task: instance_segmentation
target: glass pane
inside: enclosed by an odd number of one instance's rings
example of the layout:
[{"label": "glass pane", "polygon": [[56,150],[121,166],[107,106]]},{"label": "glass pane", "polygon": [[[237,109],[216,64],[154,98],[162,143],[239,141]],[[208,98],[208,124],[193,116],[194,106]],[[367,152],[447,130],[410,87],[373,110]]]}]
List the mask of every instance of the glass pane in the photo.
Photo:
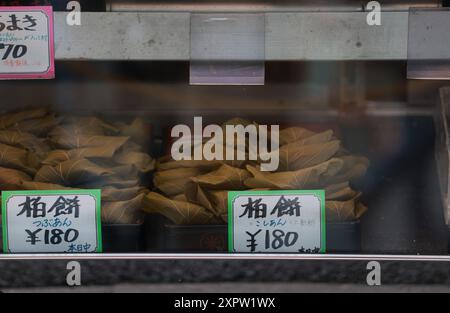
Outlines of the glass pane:
[{"label": "glass pane", "polygon": [[[433,100],[442,84],[404,80],[406,62],[266,62],[267,80],[266,86],[191,86],[187,85],[189,62],[57,62],[57,79],[53,81],[3,82],[0,87],[3,91],[2,140],[3,149],[14,149],[21,157],[2,158],[3,190],[32,189],[95,188],[102,189],[105,252],[228,252],[227,192],[251,190],[301,190],[318,189],[326,191],[328,253],[447,254],[448,241],[438,177],[434,144],[443,134],[436,135],[433,116],[436,111]],[[280,157],[277,169],[267,172],[260,171],[261,160],[206,160],[202,154],[199,160],[174,161],[173,147],[180,140],[172,133],[176,126],[185,125],[193,132],[190,144],[206,142],[208,137],[196,138],[194,126],[201,130],[212,125],[222,126],[227,124],[247,126],[252,125],[280,126]],[[202,117],[202,125],[195,125],[194,117]],[[247,153],[255,147],[246,146]]]},{"label": "glass pane", "polygon": [[[67,26],[65,13],[56,12],[56,79],[48,81],[1,81],[2,103],[0,121],[0,189],[6,191],[97,189],[102,190],[101,213],[104,253],[219,253],[236,258],[242,253],[290,253],[298,257],[307,254],[327,255],[331,254],[448,255],[448,84],[444,81],[418,81],[407,79],[409,61],[417,58],[416,52],[428,50],[412,39],[407,50],[409,7],[400,0],[383,15],[383,26],[367,25],[365,12],[325,10],[329,2],[317,3],[318,9],[306,10],[313,2],[292,2],[271,10],[268,2],[233,2],[237,13],[210,11],[219,1],[186,2],[199,7],[190,13],[176,1],[167,2],[167,10],[160,10],[162,2],[134,2],[136,13],[108,12],[82,14],[82,26]],[[30,209],[42,209],[38,200],[26,206]],[[352,5],[360,1],[340,1],[339,6]],[[441,52],[445,44],[429,43]],[[439,13],[431,26],[441,26]],[[126,8],[115,1],[112,9]]]}]

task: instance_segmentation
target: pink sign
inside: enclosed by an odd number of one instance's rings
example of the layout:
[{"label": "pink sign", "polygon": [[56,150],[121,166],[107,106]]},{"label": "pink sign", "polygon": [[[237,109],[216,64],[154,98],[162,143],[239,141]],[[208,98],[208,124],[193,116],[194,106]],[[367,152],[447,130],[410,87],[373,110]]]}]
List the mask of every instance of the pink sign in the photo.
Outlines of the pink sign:
[{"label": "pink sign", "polygon": [[29,79],[53,79],[55,76],[54,53],[54,33],[53,10],[51,6],[22,6],[18,7],[0,7],[0,80]]}]

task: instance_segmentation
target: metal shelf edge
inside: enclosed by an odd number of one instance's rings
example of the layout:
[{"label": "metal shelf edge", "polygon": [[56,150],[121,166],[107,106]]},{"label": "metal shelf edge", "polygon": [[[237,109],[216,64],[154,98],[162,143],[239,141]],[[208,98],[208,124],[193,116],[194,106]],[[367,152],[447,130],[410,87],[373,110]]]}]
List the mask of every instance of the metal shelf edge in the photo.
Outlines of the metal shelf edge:
[{"label": "metal shelf edge", "polygon": [[186,260],[227,260],[231,261],[238,260],[254,260],[252,261],[265,260],[310,261],[396,261],[419,262],[450,262],[450,256],[429,256],[389,255],[334,255],[330,254],[324,255],[304,255],[282,254],[261,254],[257,255],[247,254],[147,254],[143,253],[141,254],[5,254],[0,256],[0,261],[29,260],[100,260]]},{"label": "metal shelf edge", "polygon": [[[408,12],[383,12],[381,26],[369,26],[366,21],[366,12],[289,12],[285,13],[266,13],[266,61],[359,60],[407,60]],[[122,12],[82,13],[82,26],[68,26],[66,20],[67,12],[55,12],[55,43],[57,60],[110,60],[114,61],[125,60],[169,60],[188,61],[190,57],[190,13],[162,12]]]}]

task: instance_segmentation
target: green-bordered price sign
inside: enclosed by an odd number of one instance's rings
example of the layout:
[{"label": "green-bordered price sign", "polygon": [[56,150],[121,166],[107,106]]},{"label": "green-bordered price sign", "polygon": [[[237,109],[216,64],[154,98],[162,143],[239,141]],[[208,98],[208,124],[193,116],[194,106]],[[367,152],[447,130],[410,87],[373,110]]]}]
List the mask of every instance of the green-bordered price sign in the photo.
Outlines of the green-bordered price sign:
[{"label": "green-bordered price sign", "polygon": [[102,253],[101,212],[101,190],[55,190],[53,191],[2,191],[2,211],[3,245],[4,253]]},{"label": "green-bordered price sign", "polygon": [[326,225],[325,194],[323,190],[303,191],[294,191],[252,191],[230,192],[228,196],[229,218],[229,252],[240,253],[326,253]]}]

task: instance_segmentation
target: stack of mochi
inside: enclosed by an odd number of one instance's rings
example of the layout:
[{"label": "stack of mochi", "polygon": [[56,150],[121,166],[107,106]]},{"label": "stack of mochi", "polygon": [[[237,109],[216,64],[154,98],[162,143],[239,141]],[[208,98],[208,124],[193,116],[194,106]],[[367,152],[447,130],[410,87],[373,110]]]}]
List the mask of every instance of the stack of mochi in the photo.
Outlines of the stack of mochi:
[{"label": "stack of mochi", "polygon": [[8,114],[0,117],[0,190],[53,190],[76,189],[102,189],[102,222],[110,224],[132,224],[140,222],[142,202],[148,192],[143,178],[154,169],[155,162],[144,150],[143,145],[149,142],[147,130],[142,120],[136,119],[131,124],[117,123],[108,123],[97,117],[76,117],[68,116],[58,117],[44,108]]},{"label": "stack of mochi", "polygon": [[[149,213],[163,215],[177,225],[194,225],[225,224],[228,220],[228,192],[246,190],[302,190],[321,189],[326,191],[326,199],[327,221],[338,222],[357,220],[368,210],[361,201],[362,193],[354,190],[351,183],[364,176],[369,166],[369,160],[365,157],[353,155],[343,148],[342,143],[335,136],[332,130],[317,133],[301,127],[292,127],[280,131],[279,138],[278,151],[270,151],[279,155],[279,168],[272,172],[261,171],[261,161],[201,161],[189,160],[175,161],[169,155],[158,160],[154,177],[155,192],[149,193],[145,198],[144,210]],[[240,119],[234,119],[222,125],[240,125],[247,126],[255,123]],[[259,155],[259,159],[267,160],[266,156]],[[249,146],[245,152],[249,153]]]}]

